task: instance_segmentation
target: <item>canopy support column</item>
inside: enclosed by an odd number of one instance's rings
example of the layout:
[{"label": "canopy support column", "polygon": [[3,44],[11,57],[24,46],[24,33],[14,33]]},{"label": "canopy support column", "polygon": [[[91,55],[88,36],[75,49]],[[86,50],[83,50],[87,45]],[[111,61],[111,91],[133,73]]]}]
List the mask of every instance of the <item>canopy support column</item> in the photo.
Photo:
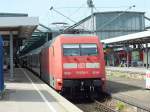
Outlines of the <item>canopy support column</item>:
[{"label": "canopy support column", "polygon": [[47,31],[46,36],[46,42],[50,41],[49,40],[49,35]]},{"label": "canopy support column", "polygon": [[129,67],[129,56],[130,54],[129,45],[127,45],[125,46],[126,50],[126,66]]},{"label": "canopy support column", "polygon": [[147,65],[149,65],[148,60],[149,62],[148,55],[148,50],[149,52],[148,47],[148,43],[146,43],[146,66],[147,70],[149,66]]},{"label": "canopy support column", "polygon": [[13,33],[14,32],[10,31],[10,79],[12,79],[13,81],[14,76],[13,71],[14,73],[13,68]]}]

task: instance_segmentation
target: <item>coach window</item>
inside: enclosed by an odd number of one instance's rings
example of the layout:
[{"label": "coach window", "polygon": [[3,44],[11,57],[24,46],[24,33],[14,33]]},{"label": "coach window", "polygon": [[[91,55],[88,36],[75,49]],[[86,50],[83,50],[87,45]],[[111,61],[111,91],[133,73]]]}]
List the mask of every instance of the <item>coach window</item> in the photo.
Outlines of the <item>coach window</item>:
[{"label": "coach window", "polygon": [[63,52],[64,56],[80,56],[80,49],[79,44],[64,44],[63,47]]},{"label": "coach window", "polygon": [[37,67],[39,67],[39,55],[37,55]]},{"label": "coach window", "polygon": [[38,63],[36,62],[38,62],[37,59],[37,55],[35,55],[36,59],[35,60],[35,65],[36,67]]},{"label": "coach window", "polygon": [[80,44],[81,49],[81,53],[82,57],[84,55],[90,55],[88,56],[93,55],[97,55],[98,54],[97,45],[95,44]]}]

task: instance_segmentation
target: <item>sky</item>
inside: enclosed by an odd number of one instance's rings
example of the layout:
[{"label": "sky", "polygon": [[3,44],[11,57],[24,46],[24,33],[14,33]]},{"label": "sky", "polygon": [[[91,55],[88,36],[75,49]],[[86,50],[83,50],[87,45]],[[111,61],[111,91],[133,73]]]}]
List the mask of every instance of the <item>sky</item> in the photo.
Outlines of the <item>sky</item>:
[{"label": "sky", "polygon": [[[52,11],[49,10],[52,5],[54,8],[54,9],[68,17],[76,22],[77,22],[86,17],[89,15],[90,15],[90,10],[87,6],[87,0],[0,0],[1,1],[0,6],[0,12],[13,13],[26,13],[30,16],[36,17],[40,17],[39,18],[40,23],[45,24],[43,25],[50,26],[52,23],[57,22],[65,22],[71,25],[75,23],[71,21],[62,16],[56,12],[52,10]],[[136,11],[145,12],[146,17],[150,17],[150,10],[149,8],[150,0],[93,0],[95,7],[94,12],[115,11]],[[136,7],[129,9],[130,6],[132,6],[135,5]],[[150,21],[146,24],[150,25]]]}]

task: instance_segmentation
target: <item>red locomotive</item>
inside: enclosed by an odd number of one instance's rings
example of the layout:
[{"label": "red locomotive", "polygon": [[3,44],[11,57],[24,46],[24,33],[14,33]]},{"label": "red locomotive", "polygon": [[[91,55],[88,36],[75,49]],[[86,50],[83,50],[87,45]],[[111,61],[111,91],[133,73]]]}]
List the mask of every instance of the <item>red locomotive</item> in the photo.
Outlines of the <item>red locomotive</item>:
[{"label": "red locomotive", "polygon": [[33,53],[33,51],[27,55],[26,55],[28,59],[26,59],[29,68],[36,70],[40,69],[40,72],[38,72],[41,78],[57,91],[64,91],[68,89],[73,89],[83,91],[81,90],[92,91],[104,91],[106,78],[105,77],[105,66],[103,48],[98,37],[96,36],[89,35],[85,35],[63,34],[65,35],[60,35],[53,40],[49,42],[47,42],[39,53]]}]

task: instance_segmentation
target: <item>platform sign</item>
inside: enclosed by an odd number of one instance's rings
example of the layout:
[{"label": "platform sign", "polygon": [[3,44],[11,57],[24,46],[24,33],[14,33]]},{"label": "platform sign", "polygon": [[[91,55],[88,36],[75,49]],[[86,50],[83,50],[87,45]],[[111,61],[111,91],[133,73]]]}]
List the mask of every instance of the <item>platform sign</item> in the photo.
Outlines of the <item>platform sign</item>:
[{"label": "platform sign", "polygon": [[146,89],[150,89],[150,70],[148,70],[147,69],[145,78],[146,80]]}]

